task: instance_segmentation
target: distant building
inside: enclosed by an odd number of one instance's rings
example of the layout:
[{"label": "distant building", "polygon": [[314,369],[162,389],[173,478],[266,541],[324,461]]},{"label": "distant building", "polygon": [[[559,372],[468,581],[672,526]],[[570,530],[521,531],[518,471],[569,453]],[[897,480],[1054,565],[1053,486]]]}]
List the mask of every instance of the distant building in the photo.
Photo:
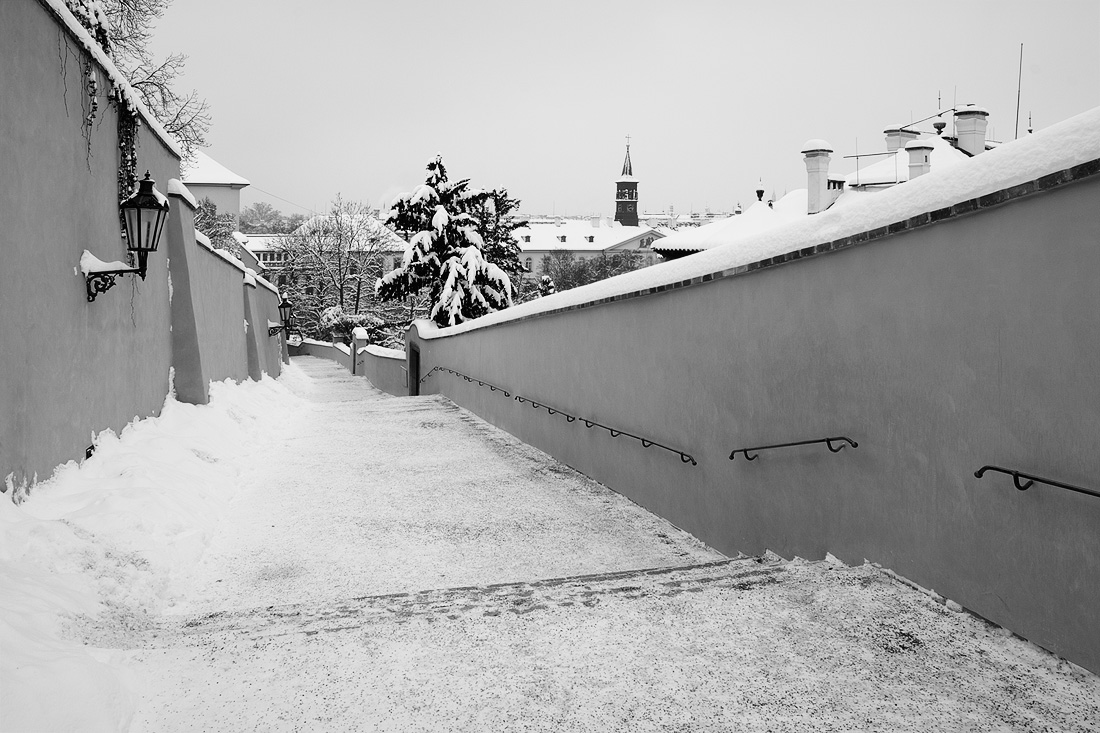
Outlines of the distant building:
[{"label": "distant building", "polygon": [[[956,133],[952,135],[945,134],[946,123],[939,114],[932,117],[934,132],[916,130],[914,125],[891,125],[884,129],[886,152],[855,156],[856,170],[850,173],[838,174],[830,170],[832,147],[826,140],[810,139],[801,147],[807,171],[807,188],[793,191],[763,208],[763,187],[757,189],[758,201],[744,213],[692,230],[679,230],[661,241],[654,249],[665,258],[673,259],[721,245],[781,224],[794,218],[815,214],[837,205],[843,205],[861,196],[871,195],[936,170],[947,169],[996,145],[986,140],[988,111],[977,107],[967,106],[953,110]],[[860,159],[873,159],[873,163],[862,165]]]},{"label": "distant building", "polygon": [[640,224],[637,194],[638,181],[633,174],[628,138],[627,148],[621,176],[616,180],[616,207],[614,221],[609,221],[601,217],[574,219],[559,217],[528,219],[528,226],[515,230],[513,235],[521,251],[521,261],[527,272],[526,278],[533,279],[542,275],[542,259],[555,251],[568,251],[581,260],[612,255],[630,250],[638,251],[646,265],[654,264],[661,259],[652,249],[654,242],[670,232],[667,228]]},{"label": "distant building", "polygon": [[570,251],[577,259],[589,259],[605,255],[609,256],[629,250],[637,250],[645,264],[654,264],[661,259],[653,252],[652,245],[666,233],[648,226],[626,226],[597,217],[589,219],[559,219],[530,221],[528,226],[515,230],[513,234],[521,250],[521,261],[528,273],[527,277],[536,278],[541,276],[543,258],[556,250]]},{"label": "distant building", "polygon": [[196,151],[193,158],[185,165],[181,179],[198,201],[208,197],[216,206],[219,214],[231,213],[234,217],[235,226],[239,226],[240,207],[240,191],[251,182],[231,171],[201,151]]}]

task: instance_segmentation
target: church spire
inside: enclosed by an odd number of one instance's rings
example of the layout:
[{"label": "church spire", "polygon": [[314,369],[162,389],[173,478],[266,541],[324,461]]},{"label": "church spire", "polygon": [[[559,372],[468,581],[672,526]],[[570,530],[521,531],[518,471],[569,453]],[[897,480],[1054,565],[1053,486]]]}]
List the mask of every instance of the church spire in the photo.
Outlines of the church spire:
[{"label": "church spire", "polygon": [[630,136],[629,133],[626,137],[626,153],[622,171],[622,176],[633,176],[632,166],[630,156]]},{"label": "church spire", "polygon": [[638,183],[633,174],[632,165],[630,157],[630,136],[627,135],[626,153],[621,176],[616,182],[616,204],[615,221],[625,226],[639,226],[638,195],[637,191]]}]

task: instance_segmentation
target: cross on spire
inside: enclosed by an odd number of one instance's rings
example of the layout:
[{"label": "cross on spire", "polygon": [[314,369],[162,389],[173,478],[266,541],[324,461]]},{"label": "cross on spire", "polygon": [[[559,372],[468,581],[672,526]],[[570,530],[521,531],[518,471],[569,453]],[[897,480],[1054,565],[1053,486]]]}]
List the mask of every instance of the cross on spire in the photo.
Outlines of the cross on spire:
[{"label": "cross on spire", "polygon": [[626,154],[622,171],[622,176],[633,176],[629,150],[630,146],[630,137],[629,133],[626,137]]}]

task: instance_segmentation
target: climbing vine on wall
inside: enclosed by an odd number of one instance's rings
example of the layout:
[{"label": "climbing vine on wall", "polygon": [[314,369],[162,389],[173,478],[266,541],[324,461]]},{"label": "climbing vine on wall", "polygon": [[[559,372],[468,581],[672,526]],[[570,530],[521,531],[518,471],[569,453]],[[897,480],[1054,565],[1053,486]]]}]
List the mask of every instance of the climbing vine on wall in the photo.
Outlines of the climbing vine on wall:
[{"label": "climbing vine on wall", "polygon": [[[92,124],[96,120],[99,109],[99,72],[93,57],[92,44],[98,45],[99,49],[110,58],[111,54],[108,19],[100,0],[66,0],[66,5],[78,21],[88,32],[91,38],[77,38],[83,47],[82,67],[85,93],[82,99],[82,133],[86,141],[90,166]],[[115,107],[117,114],[117,131],[119,154],[118,181],[118,194],[120,202],[129,197],[137,185],[137,149],[140,118],[132,92],[127,85],[112,78],[107,98]],[[68,74],[62,57],[62,75]]]},{"label": "climbing vine on wall", "polygon": [[137,157],[138,129],[140,125],[140,119],[131,101],[124,97],[121,90],[117,87],[112,90],[112,96],[117,111],[118,125],[119,166],[118,171],[118,193],[120,202],[130,196],[138,182]]}]

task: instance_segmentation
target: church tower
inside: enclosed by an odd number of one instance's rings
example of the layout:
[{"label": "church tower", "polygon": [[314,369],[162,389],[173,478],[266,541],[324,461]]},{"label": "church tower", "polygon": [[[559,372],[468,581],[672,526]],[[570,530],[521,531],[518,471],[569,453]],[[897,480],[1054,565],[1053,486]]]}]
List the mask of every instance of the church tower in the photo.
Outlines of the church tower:
[{"label": "church tower", "polygon": [[630,145],[630,135],[627,136],[626,154],[621,175],[616,182],[616,208],[614,220],[625,226],[638,226],[639,222],[638,207],[637,180],[633,175],[629,149]]}]

